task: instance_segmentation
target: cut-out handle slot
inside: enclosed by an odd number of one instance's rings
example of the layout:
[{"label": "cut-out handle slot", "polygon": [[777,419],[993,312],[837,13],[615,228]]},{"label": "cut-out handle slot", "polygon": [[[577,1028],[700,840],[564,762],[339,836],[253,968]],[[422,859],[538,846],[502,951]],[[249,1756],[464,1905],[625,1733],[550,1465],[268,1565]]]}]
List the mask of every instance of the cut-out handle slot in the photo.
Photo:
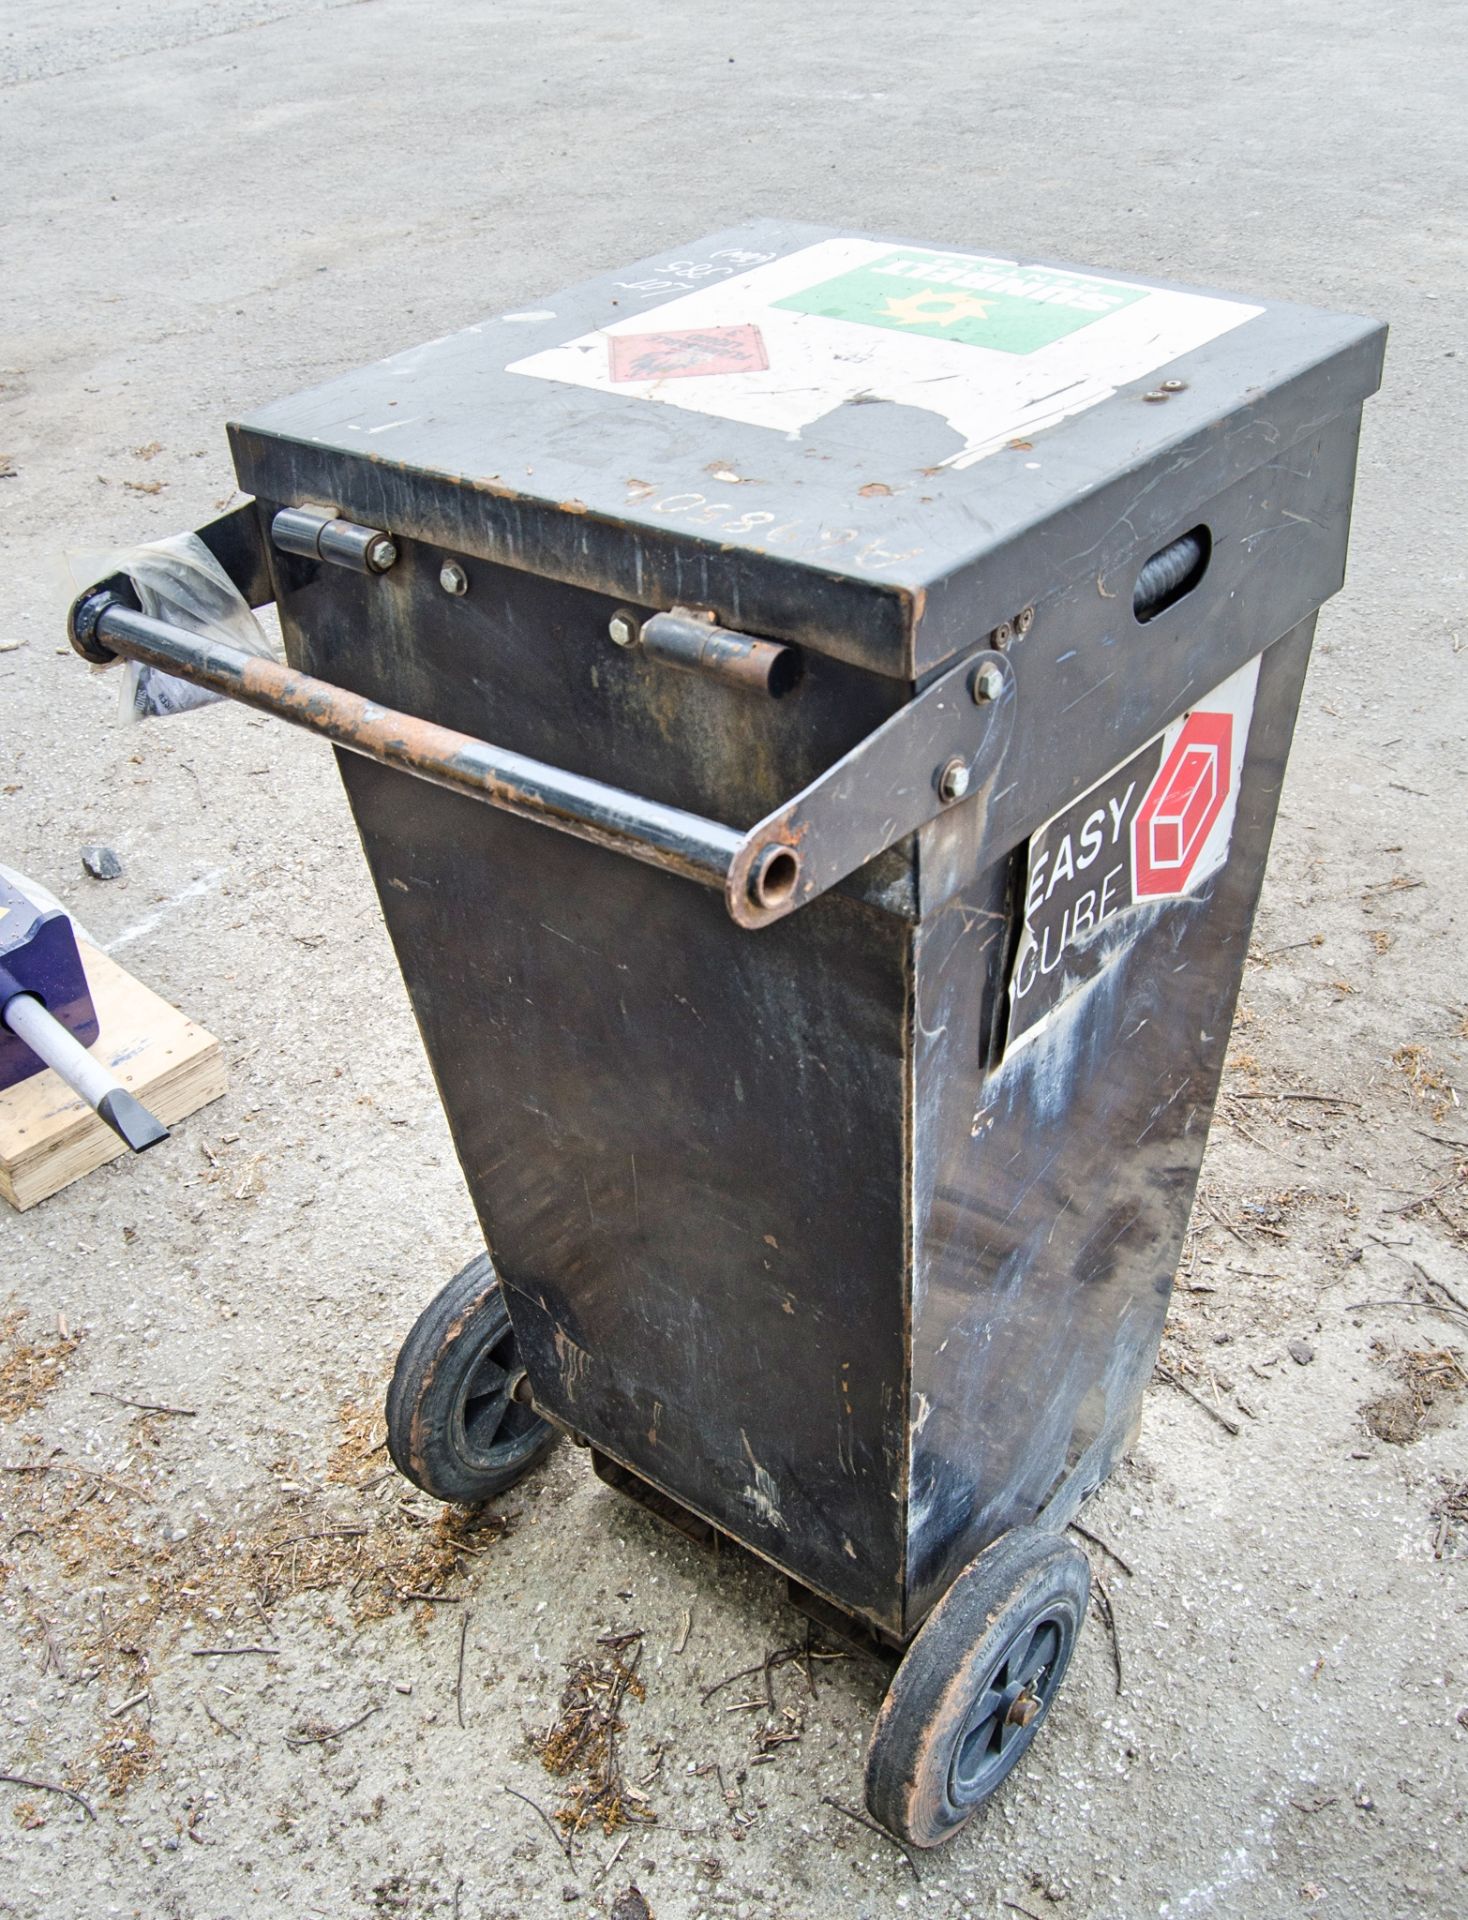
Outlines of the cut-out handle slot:
[{"label": "cut-out handle slot", "polygon": [[1206,572],[1211,552],[1211,536],[1207,526],[1199,526],[1168,544],[1148,559],[1139,572],[1133,593],[1133,613],[1138,623],[1146,623],[1174,604],[1198,585]]}]

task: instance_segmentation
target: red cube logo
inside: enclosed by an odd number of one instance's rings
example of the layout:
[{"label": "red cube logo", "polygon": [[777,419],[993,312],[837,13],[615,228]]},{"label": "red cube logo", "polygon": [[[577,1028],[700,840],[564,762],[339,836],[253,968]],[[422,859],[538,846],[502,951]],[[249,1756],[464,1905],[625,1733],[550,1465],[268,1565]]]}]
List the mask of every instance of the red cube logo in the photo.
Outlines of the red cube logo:
[{"label": "red cube logo", "polygon": [[1174,746],[1140,805],[1134,824],[1134,891],[1137,898],[1171,896],[1186,891],[1192,871],[1227,798],[1230,784],[1233,718],[1228,712],[1195,711],[1186,721]]}]

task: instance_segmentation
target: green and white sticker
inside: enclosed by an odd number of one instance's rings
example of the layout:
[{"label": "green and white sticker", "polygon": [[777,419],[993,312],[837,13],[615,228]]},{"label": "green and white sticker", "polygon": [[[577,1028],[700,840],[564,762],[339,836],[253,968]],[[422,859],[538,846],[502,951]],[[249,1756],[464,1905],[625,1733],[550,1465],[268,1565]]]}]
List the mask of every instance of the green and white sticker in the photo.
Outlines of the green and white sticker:
[{"label": "green and white sticker", "polygon": [[[508,364],[512,372],[749,424],[794,437],[846,404],[881,400],[929,412],[951,432],[934,434],[933,466],[960,469],[1088,409],[1256,316],[1262,309],[1237,301],[975,254],[912,248],[852,236],[827,239],[771,260],[721,255],[672,261],[659,278],[620,283],[618,296],[625,318]],[[658,297],[674,283],[690,288],[670,300]]]},{"label": "green and white sticker", "polygon": [[1025,267],[1003,260],[918,249],[903,249],[774,302],[778,308],[1020,355],[1030,354],[1147,297],[1148,288],[1047,268]]}]

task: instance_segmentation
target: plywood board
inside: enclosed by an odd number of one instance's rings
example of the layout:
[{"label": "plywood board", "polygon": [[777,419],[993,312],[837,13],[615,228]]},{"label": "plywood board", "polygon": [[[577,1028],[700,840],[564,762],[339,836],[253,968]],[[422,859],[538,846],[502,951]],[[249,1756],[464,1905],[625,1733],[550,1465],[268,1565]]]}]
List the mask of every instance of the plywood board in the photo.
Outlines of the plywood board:
[{"label": "plywood board", "polygon": [[[80,945],[101,1029],[90,1052],[169,1127],[223,1094],[226,1086],[225,1065],[219,1041],[84,940]],[[0,1195],[19,1211],[31,1207],[92,1170],[128,1152],[121,1140],[48,1068],[0,1093]]]}]

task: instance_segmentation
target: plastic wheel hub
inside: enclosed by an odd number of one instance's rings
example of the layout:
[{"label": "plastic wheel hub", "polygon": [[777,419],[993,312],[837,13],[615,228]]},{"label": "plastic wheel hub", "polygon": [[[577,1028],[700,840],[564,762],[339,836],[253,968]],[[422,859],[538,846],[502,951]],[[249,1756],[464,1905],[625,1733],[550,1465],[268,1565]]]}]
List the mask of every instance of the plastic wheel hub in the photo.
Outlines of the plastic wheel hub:
[{"label": "plastic wheel hub", "polygon": [[1011,1640],[983,1684],[954,1750],[949,1772],[949,1793],[956,1806],[980,1804],[1005,1776],[1035,1733],[1057,1689],[1057,1678],[1066,1663],[1073,1630],[1068,1618],[1049,1617],[1023,1627]]}]

